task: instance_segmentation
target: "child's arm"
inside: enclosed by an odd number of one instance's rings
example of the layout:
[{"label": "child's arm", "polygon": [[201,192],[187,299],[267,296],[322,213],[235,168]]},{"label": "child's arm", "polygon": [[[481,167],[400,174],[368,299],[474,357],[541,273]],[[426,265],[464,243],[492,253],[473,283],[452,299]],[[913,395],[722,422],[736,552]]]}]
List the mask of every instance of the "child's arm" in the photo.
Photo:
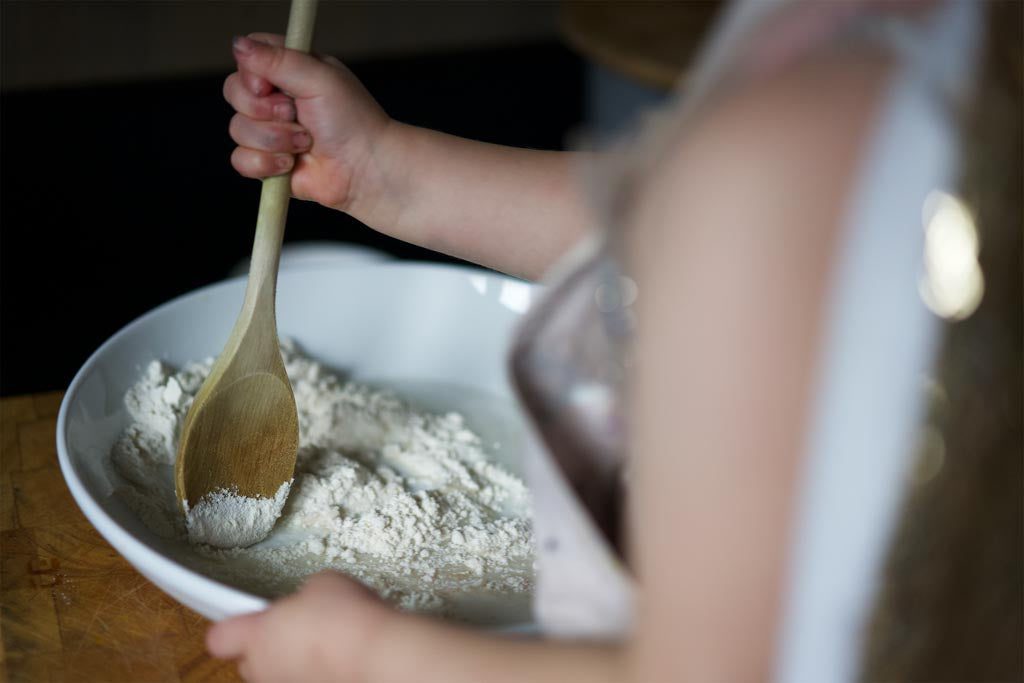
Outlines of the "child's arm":
[{"label": "child's arm", "polygon": [[[485,681],[489,683],[564,683],[568,681],[585,681],[589,683],[619,683],[628,680],[625,656],[626,646],[577,643],[561,641],[503,638],[455,627],[420,617],[408,617],[396,621],[392,631],[383,633],[384,638],[393,638],[402,643],[403,657],[378,656],[375,660],[376,668],[367,680],[392,681],[428,680],[449,683],[460,681]],[[387,641],[382,639],[381,644],[386,653]]]},{"label": "child's arm", "polygon": [[787,561],[815,379],[847,195],[889,75],[885,59],[847,56],[818,62],[722,99],[697,119],[642,193],[630,224],[632,264],[639,284],[636,371],[632,378],[631,450],[635,464],[629,508],[631,556],[639,587],[634,633],[622,645],[605,647],[509,640],[391,612],[351,581],[327,575],[261,613],[214,626],[207,641],[214,655],[239,659],[242,674],[253,680],[307,679],[461,681],[760,681],[772,676],[785,593]]},{"label": "child's arm", "polygon": [[426,129],[394,123],[388,138],[392,200],[381,204],[377,212],[366,215],[368,224],[401,239],[516,275],[536,279],[582,234],[586,222],[582,200],[576,195],[571,168],[575,154],[514,148],[469,140]]},{"label": "child's arm", "polygon": [[271,610],[219,623],[209,630],[207,644],[214,656],[237,659],[241,675],[248,681],[310,680],[407,681],[454,683],[459,681],[497,683],[586,681],[596,683],[624,680],[624,649],[613,646],[542,642],[528,639],[500,638],[424,618],[399,613],[386,606],[362,586],[338,574],[326,572],[312,577],[298,593],[277,601]]},{"label": "child's arm", "polygon": [[582,204],[572,189],[569,154],[516,149],[472,141],[393,122],[341,62],[330,58],[320,59],[280,47],[281,37],[255,33],[251,38],[236,39],[233,50],[240,69],[225,81],[224,95],[238,112],[230,124],[230,134],[239,146],[232,156],[232,163],[242,175],[259,178],[293,169],[292,188],[295,196],[347,212],[377,230],[396,238],[521,276],[536,278],[581,235],[585,221]]}]

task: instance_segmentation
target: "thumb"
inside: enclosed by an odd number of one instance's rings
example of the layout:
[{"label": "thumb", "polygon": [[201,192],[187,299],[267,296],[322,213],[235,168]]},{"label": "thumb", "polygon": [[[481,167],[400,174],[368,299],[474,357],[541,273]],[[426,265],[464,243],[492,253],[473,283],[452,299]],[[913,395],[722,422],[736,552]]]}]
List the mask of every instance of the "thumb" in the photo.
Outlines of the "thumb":
[{"label": "thumb", "polygon": [[310,97],[323,94],[323,81],[330,76],[333,69],[322,61],[310,55],[294,50],[253,40],[247,37],[238,36],[232,42],[233,52],[239,67],[265,79],[278,88],[294,97]]},{"label": "thumb", "polygon": [[210,653],[217,658],[226,659],[232,659],[240,657],[244,654],[262,620],[264,613],[260,612],[240,616],[224,620],[211,626],[206,635],[206,646]]}]

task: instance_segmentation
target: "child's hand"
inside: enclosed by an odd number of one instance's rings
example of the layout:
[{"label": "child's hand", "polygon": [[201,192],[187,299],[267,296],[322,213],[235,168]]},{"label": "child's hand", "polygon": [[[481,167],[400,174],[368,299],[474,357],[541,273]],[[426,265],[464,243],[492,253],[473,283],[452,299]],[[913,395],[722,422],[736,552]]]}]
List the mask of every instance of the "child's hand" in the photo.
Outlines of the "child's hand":
[{"label": "child's hand", "polygon": [[310,578],[298,593],[277,601],[267,611],[226,620],[212,626],[207,635],[207,647],[215,657],[237,660],[239,673],[248,681],[266,681],[363,680],[367,673],[365,669],[383,623],[393,612],[365,587],[335,572],[323,572]]},{"label": "child's hand", "polygon": [[232,165],[243,176],[259,178],[282,174],[294,168],[291,183],[294,196],[352,213],[356,200],[376,196],[379,184],[374,154],[391,120],[347,68],[333,57],[321,58],[284,48],[282,35],[253,34],[234,39],[233,50],[239,69],[227,78],[224,85],[224,97],[237,111],[230,124],[229,133],[238,146],[231,156]]},{"label": "child's hand", "polygon": [[284,48],[281,35],[252,34],[233,43],[238,69],[224,83],[224,97],[237,110],[228,131],[238,146],[232,154],[232,166],[245,177],[262,178],[292,171],[291,194],[345,212],[385,235],[521,276],[538,277],[579,238],[591,221],[581,202],[570,172],[570,155],[504,147],[465,139],[393,121],[342,63]]}]

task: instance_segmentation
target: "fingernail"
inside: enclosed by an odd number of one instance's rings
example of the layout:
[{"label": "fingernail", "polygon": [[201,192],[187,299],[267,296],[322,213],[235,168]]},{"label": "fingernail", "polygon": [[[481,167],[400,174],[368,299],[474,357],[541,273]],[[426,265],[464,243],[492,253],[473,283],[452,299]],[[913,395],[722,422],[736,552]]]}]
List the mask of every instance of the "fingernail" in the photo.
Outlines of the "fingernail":
[{"label": "fingernail", "polygon": [[293,160],[290,155],[276,157],[276,165],[279,169],[283,171],[288,170],[292,166]]},{"label": "fingernail", "polygon": [[293,140],[293,146],[297,149],[305,149],[310,145],[311,139],[308,133],[304,132],[294,133],[292,140]]},{"label": "fingernail", "polygon": [[254,44],[251,40],[243,36],[235,36],[232,41],[232,46],[234,51],[244,54],[248,54],[253,50]]},{"label": "fingernail", "polygon": [[295,120],[296,114],[294,106],[290,103],[279,103],[274,106],[273,111],[274,116],[279,120],[289,122]]}]

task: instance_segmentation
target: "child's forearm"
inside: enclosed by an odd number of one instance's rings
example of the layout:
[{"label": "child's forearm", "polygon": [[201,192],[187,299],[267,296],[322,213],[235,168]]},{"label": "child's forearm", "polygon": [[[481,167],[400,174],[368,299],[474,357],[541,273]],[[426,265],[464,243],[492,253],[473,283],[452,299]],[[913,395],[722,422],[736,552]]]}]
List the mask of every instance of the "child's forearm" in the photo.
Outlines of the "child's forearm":
[{"label": "child's forearm", "polygon": [[355,200],[351,212],[363,222],[396,238],[527,278],[538,278],[583,232],[587,222],[584,205],[574,182],[573,165],[579,160],[576,154],[519,149],[468,140],[395,122],[373,156],[376,167],[366,176],[380,179]]},{"label": "child's forearm", "polygon": [[403,616],[391,621],[375,640],[376,645],[367,660],[368,680],[393,681],[417,680],[426,683],[476,683],[484,680],[490,683],[518,683],[524,681],[535,683],[578,681],[597,683],[627,680],[624,652],[622,646],[556,643],[487,634],[456,627],[421,617]]}]

